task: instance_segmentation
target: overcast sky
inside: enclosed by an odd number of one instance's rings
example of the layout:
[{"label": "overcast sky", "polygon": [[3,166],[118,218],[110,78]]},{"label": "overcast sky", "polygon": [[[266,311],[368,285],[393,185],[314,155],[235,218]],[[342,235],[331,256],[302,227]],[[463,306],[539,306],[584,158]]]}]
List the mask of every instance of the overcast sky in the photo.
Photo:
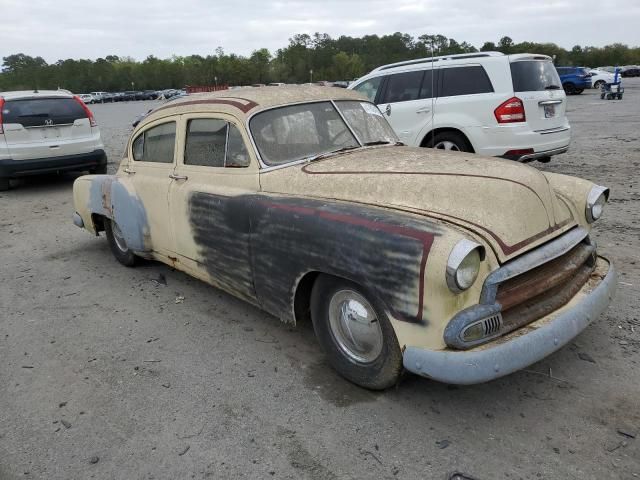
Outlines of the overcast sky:
[{"label": "overcast sky", "polygon": [[568,49],[577,44],[599,46],[616,42],[640,47],[640,0],[539,0],[535,1],[463,0],[380,0],[357,1],[321,0],[288,2],[264,0],[150,0],[144,3],[136,0],[104,0],[100,3],[81,0],[0,0],[0,57],[15,53],[44,57],[49,62],[69,58],[96,58],[112,54],[142,59],[152,54],[163,59],[172,55],[213,54],[218,45],[227,52],[248,55],[255,49],[265,47],[272,51],[287,45],[289,38],[297,33],[327,33],[334,37],[342,35],[388,34],[398,31],[415,35],[440,33],[461,42],[466,41],[478,47],[486,41],[497,41],[506,34],[516,41],[554,42]]}]

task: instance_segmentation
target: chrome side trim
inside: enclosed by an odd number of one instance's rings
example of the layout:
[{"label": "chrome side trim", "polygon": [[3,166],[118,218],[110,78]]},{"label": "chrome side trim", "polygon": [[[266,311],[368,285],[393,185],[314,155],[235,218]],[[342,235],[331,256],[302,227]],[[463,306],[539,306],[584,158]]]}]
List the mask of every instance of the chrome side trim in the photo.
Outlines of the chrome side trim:
[{"label": "chrome side trim", "polygon": [[557,238],[529,252],[506,263],[502,266],[488,275],[484,283],[479,303],[484,304],[493,304],[495,300],[498,285],[506,280],[526,272],[561,256],[569,251],[586,238],[588,234],[587,230],[581,227],[578,227],[571,230]]}]

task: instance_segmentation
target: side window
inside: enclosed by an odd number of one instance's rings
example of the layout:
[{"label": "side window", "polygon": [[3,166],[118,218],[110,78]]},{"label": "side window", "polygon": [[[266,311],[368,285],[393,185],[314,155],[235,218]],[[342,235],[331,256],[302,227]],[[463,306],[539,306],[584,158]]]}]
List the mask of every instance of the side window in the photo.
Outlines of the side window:
[{"label": "side window", "polygon": [[145,131],[134,140],[132,147],[134,160],[139,161],[159,163],[173,163],[174,159],[176,124],[175,122],[169,122],[151,128]]},{"label": "side window", "polygon": [[376,95],[381,83],[383,77],[377,77],[366,81],[355,87],[354,86],[354,90],[365,95],[370,101],[374,102]]},{"label": "side window", "polygon": [[424,75],[424,71],[417,71],[411,72],[390,75],[388,79],[385,98],[381,103],[390,103],[408,101],[419,99],[422,81]]},{"label": "side window", "polygon": [[434,96],[435,83],[436,79],[433,74],[433,70],[426,70],[424,73],[424,77],[422,83],[422,85],[419,98],[426,99],[433,98]]},{"label": "side window", "polygon": [[228,123],[220,119],[193,119],[188,122],[184,159],[185,165],[197,165],[215,167],[224,167],[224,163]]},{"label": "side window", "polygon": [[221,119],[204,118],[202,119],[193,119],[188,121],[184,158],[185,165],[193,165],[213,167],[246,167],[250,164],[249,154],[241,134],[237,127]]},{"label": "side window", "polygon": [[227,146],[227,151],[225,165],[227,167],[245,167],[249,166],[250,160],[248,152],[242,136],[238,128],[234,125],[230,123],[229,128]]},{"label": "side window", "polygon": [[442,92],[439,96],[453,96],[486,93],[490,93],[494,91],[491,83],[483,67],[481,66],[470,66],[466,67],[458,67],[444,68],[441,70],[442,74]]}]

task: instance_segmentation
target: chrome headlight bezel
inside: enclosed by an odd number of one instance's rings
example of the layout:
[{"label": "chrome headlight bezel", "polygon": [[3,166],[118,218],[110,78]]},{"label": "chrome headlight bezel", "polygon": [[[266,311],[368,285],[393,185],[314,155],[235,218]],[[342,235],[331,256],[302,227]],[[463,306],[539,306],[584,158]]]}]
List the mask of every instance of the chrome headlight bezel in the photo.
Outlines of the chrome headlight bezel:
[{"label": "chrome headlight bezel", "polygon": [[[484,247],[476,242],[466,239],[462,239],[454,246],[449,255],[446,268],[446,282],[449,289],[455,293],[460,293],[470,288],[476,281],[480,268],[480,263],[484,260],[485,254]],[[460,269],[463,264],[471,262],[471,266],[475,268],[475,272],[471,275],[471,280],[464,280],[459,277]]]},{"label": "chrome headlight bezel", "polygon": [[[585,216],[588,223],[593,223],[601,217],[603,206],[607,203],[609,196],[609,188],[602,186],[596,185],[591,188],[588,194],[585,209]],[[597,211],[599,207],[600,211]]]}]

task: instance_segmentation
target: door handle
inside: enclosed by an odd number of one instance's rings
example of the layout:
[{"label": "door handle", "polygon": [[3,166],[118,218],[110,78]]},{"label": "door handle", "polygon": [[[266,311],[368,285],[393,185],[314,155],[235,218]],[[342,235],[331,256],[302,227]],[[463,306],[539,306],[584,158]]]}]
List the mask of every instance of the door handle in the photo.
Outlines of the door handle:
[{"label": "door handle", "polygon": [[123,172],[124,172],[131,175],[135,174],[136,172],[125,167],[124,169],[123,167]]},{"label": "door handle", "polygon": [[385,112],[387,116],[390,116],[391,114],[391,105],[389,104],[388,103],[385,109]]},{"label": "door handle", "polygon": [[176,175],[172,173],[170,175],[169,173],[169,178],[176,180],[187,180],[188,178],[188,176],[178,175]]},{"label": "door handle", "polygon": [[431,109],[426,107],[424,107],[417,110],[416,113],[420,114],[423,113],[427,113],[431,111]]}]

